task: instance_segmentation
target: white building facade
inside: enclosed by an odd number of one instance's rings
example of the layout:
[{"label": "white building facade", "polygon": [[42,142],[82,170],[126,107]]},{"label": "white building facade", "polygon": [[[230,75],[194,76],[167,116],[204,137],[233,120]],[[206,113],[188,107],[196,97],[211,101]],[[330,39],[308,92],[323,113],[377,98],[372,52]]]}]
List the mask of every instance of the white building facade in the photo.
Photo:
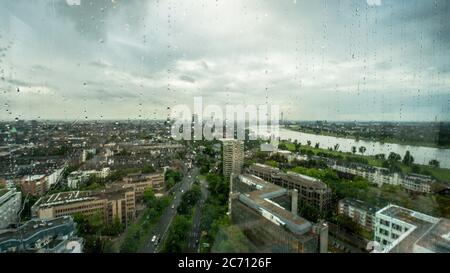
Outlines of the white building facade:
[{"label": "white building facade", "polygon": [[[430,231],[434,230],[437,225],[448,225],[448,220],[434,217],[415,211],[394,205],[389,205],[375,213],[375,225],[374,238],[378,245],[374,252],[379,253],[397,252],[401,253],[420,252],[419,248],[425,249],[420,245],[426,245],[430,249],[437,249],[436,246],[440,241],[445,243],[445,238],[441,236],[433,236],[434,238],[425,242],[421,239],[427,237]],[[447,239],[446,245],[450,243]]]}]

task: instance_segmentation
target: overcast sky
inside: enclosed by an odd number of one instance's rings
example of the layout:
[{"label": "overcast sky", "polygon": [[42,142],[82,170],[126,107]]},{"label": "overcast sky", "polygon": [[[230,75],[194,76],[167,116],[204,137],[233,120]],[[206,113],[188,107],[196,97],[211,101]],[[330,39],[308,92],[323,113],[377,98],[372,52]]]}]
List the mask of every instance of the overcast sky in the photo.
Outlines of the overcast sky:
[{"label": "overcast sky", "polygon": [[192,105],[194,96],[202,96],[206,104],[279,104],[287,119],[310,120],[390,120],[409,121],[450,120],[450,0],[377,0],[329,1],[291,0],[287,1],[211,0],[146,1],[142,0],[3,0],[0,9],[0,119],[147,119],[164,118],[176,104]]}]

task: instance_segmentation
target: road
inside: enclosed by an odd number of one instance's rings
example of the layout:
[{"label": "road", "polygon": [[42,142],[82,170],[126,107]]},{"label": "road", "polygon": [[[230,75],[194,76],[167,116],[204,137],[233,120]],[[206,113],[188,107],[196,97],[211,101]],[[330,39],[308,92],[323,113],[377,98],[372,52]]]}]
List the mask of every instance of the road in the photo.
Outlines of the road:
[{"label": "road", "polygon": [[[149,235],[148,241],[145,246],[140,252],[145,253],[155,253],[159,251],[170,225],[174,218],[177,212],[177,208],[180,204],[182,195],[183,195],[182,190],[185,192],[191,188],[193,184],[194,180],[198,173],[198,168],[194,168],[185,174],[182,181],[174,186],[174,190],[173,191],[175,194],[171,204],[167,207],[163,214],[155,225],[153,231],[153,233]],[[157,245],[150,241],[155,234],[159,240]]]},{"label": "road", "polygon": [[197,203],[195,212],[193,218],[192,228],[188,235],[188,241],[187,239],[188,247],[187,252],[190,253],[197,253],[199,248],[200,233],[201,232],[200,227],[200,222],[205,202],[208,196],[207,182],[205,180],[201,180],[200,182],[202,195],[201,198],[198,203]]}]

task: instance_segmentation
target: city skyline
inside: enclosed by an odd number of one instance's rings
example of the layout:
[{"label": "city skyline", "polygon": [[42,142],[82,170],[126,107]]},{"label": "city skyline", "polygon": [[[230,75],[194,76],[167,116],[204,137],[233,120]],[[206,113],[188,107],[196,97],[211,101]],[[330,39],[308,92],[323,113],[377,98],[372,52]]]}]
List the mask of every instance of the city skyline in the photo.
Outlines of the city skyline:
[{"label": "city skyline", "polygon": [[0,100],[4,109],[0,113],[0,120],[28,119],[47,120],[88,120],[165,119],[174,105],[183,104],[191,106],[194,96],[202,96],[206,104],[278,104],[286,120],[384,121],[449,121],[450,89],[450,68],[446,56],[450,55],[450,32],[446,19],[450,6],[447,1],[426,2],[422,1],[361,0],[344,3],[335,1],[311,2],[296,0],[283,2],[259,1],[182,1],[72,1],[7,1],[0,8],[0,22],[4,27],[0,32]]}]

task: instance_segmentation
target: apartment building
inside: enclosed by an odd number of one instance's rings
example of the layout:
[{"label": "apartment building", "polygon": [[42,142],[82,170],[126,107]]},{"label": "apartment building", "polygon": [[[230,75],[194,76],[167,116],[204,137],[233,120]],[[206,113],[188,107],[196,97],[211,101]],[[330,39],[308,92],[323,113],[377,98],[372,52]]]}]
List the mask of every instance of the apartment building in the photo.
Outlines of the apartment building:
[{"label": "apartment building", "polygon": [[133,187],[122,185],[114,185],[106,189],[95,191],[79,191],[63,192],[54,194],[40,198],[32,207],[32,215],[41,219],[52,219],[60,217],[79,213],[85,216],[92,216],[99,213],[103,216],[106,223],[112,223],[115,219],[119,219],[122,224],[127,225],[135,216],[135,193]]},{"label": "apartment building", "polygon": [[90,177],[92,176],[96,176],[103,179],[107,177],[110,173],[110,168],[104,168],[98,171],[97,170],[77,171],[71,172],[67,178],[68,187],[74,189],[75,189],[87,183],[88,182]]},{"label": "apartment building", "polygon": [[48,190],[54,185],[60,182],[62,178],[62,174],[67,167],[67,165],[65,164],[60,167],[56,169],[55,169],[49,173],[46,179],[47,179],[47,183],[46,185]]},{"label": "apartment building", "polygon": [[9,225],[17,223],[18,218],[18,214],[21,208],[21,202],[22,194],[14,188],[10,189],[0,189],[0,229],[6,229]]},{"label": "apartment building", "polygon": [[155,193],[163,193],[165,187],[164,182],[165,184],[165,177],[164,172],[158,172],[160,173],[146,174],[138,173],[134,174],[130,174],[123,178],[123,182],[134,187],[136,198],[137,200],[141,200],[146,189],[151,188],[153,189]]},{"label": "apartment building", "polygon": [[230,178],[231,174],[237,175],[241,174],[243,166],[244,160],[244,142],[239,140],[231,139],[222,139],[223,153],[223,173],[226,178]]},{"label": "apartment building", "polygon": [[263,164],[253,164],[248,168],[247,172],[284,188],[292,190],[295,189],[298,193],[298,202],[302,204],[306,204],[315,208],[320,211],[325,211],[330,208],[332,195],[331,189],[324,183],[318,179],[292,172],[284,173],[280,170]]},{"label": "apartment building", "polygon": [[423,193],[431,193],[432,184],[436,182],[432,177],[423,175],[415,174],[410,174],[390,173],[388,169],[353,163],[351,164],[341,165],[334,162],[328,166],[339,172],[349,174],[366,178],[370,182],[376,184],[379,186],[386,184],[391,185],[397,185],[411,191]]},{"label": "apartment building", "polygon": [[374,230],[375,222],[375,214],[377,210],[376,208],[360,200],[355,199],[351,198],[345,198],[340,200],[338,204],[338,214],[344,215],[351,218],[362,227],[370,231]]},{"label": "apartment building", "polygon": [[434,217],[415,211],[394,205],[389,205],[376,212],[374,238],[377,243],[373,253],[450,253],[450,220],[448,219]]},{"label": "apartment building", "polygon": [[48,190],[48,188],[49,188],[47,184],[48,182],[47,178],[45,174],[41,174],[39,175],[29,175],[25,176],[21,179],[20,179],[18,183],[20,187],[22,192],[24,195],[37,196],[41,196],[45,194]]}]

